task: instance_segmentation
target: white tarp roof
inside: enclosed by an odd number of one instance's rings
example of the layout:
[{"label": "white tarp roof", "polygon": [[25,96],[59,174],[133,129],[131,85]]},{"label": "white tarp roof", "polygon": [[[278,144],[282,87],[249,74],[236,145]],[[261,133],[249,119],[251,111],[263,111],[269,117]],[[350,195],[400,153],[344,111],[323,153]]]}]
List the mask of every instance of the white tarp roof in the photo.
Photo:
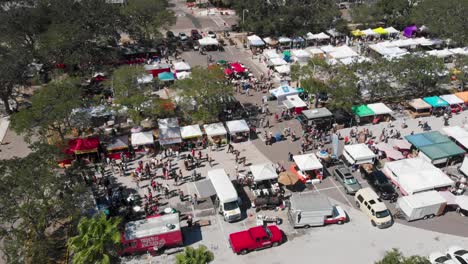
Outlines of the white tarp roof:
[{"label": "white tarp roof", "polygon": [[373,29],[368,28],[368,29],[361,31],[367,36],[373,36],[378,35],[377,33],[372,30]]},{"label": "white tarp roof", "polygon": [[277,50],[271,49],[266,49],[263,51],[263,55],[268,59],[278,58],[282,57],[275,51]]},{"label": "white tarp roof", "polygon": [[452,138],[460,144],[465,148],[468,149],[468,132],[464,129],[458,126],[454,126],[450,127],[443,127],[441,132]]},{"label": "white tarp roof", "polygon": [[427,51],[427,54],[440,58],[443,58],[454,55],[452,52],[447,49],[443,49],[441,50],[433,50]]},{"label": "white tarp roof", "polygon": [[321,169],[323,168],[323,166],[318,159],[314,153],[308,153],[310,154],[298,155],[293,156],[293,159],[297,166],[301,171],[308,171],[312,170]]},{"label": "white tarp roof", "polygon": [[137,78],[137,82],[140,84],[144,84],[151,83],[153,80],[153,75],[151,74],[146,74],[142,76]]},{"label": "white tarp roof", "polygon": [[180,72],[176,72],[175,75],[178,80],[180,80],[188,78],[191,76],[191,72],[186,71],[182,71]]},{"label": "white tarp roof", "polygon": [[210,37],[206,37],[198,40],[200,45],[202,46],[217,45],[220,43],[215,39]]},{"label": "white tarp roof", "polygon": [[457,48],[449,49],[449,51],[455,54],[462,55],[468,55],[468,47],[463,47],[465,48]]},{"label": "white tarp roof", "polygon": [[174,63],[174,69],[177,71],[190,71],[191,69],[190,65],[188,63],[181,61],[182,62],[178,62]]},{"label": "white tarp roof", "polygon": [[372,60],[366,57],[361,56],[357,56],[355,57],[351,57],[340,59],[340,62],[344,64],[344,65],[348,65],[356,63],[369,62]]},{"label": "white tarp roof", "polygon": [[207,172],[207,176],[211,181],[215,190],[217,195],[222,203],[237,201],[238,197],[237,193],[230,179],[226,173],[224,169],[213,169],[215,170],[210,170]]},{"label": "white tarp roof", "polygon": [[[293,108],[293,107],[298,108],[302,108],[307,107],[307,105],[297,94],[295,95],[286,96],[286,101],[285,99],[284,104],[289,108]],[[288,107],[289,105],[292,107]]]},{"label": "white tarp roof", "polygon": [[297,94],[299,93],[298,90],[287,85],[284,85],[277,88],[273,89],[269,91],[270,93],[271,94],[280,100],[280,101],[286,99],[286,96],[291,95]]},{"label": "white tarp roof", "polygon": [[332,58],[336,59],[340,59],[345,58],[359,56],[358,53],[357,53],[348,46],[347,45],[343,45],[345,46],[335,47],[337,48],[329,53],[329,54]]},{"label": "white tarp roof", "polygon": [[455,196],[455,202],[460,208],[464,210],[468,210],[468,196],[464,195],[457,195],[459,196]]},{"label": "white tarp roof", "polygon": [[468,176],[468,156],[465,156],[461,166],[459,169],[467,178]]},{"label": "white tarp roof", "polygon": [[167,118],[163,119],[158,119],[158,127],[161,128],[172,128],[179,127],[178,119],[176,118]]},{"label": "white tarp roof", "polygon": [[265,164],[260,164],[249,166],[249,168],[254,178],[254,181],[258,182],[259,181],[275,179],[279,176],[278,175],[274,166],[272,163],[263,163]]},{"label": "white tarp roof", "polygon": [[439,188],[452,186],[454,183],[443,171],[424,159],[420,158],[412,158],[397,161],[387,162],[384,167],[384,172],[395,182],[400,185],[401,189],[408,194],[410,194]]},{"label": "white tarp roof", "polygon": [[269,59],[268,64],[272,66],[277,66],[286,65],[287,63],[283,58],[275,57],[277,58],[273,58]]},{"label": "white tarp roof", "polygon": [[389,114],[391,114],[393,111],[388,107],[385,104],[381,103],[375,103],[373,104],[368,104],[367,107],[371,109],[376,115]]},{"label": "white tarp roof", "polygon": [[304,50],[300,49],[296,50],[292,50],[291,52],[292,56],[300,58],[308,58],[310,57],[310,53]]},{"label": "white tarp roof", "polygon": [[320,48],[323,52],[328,53],[332,52],[336,50],[336,47],[331,45],[327,45],[325,46],[321,46]]},{"label": "white tarp roof", "polygon": [[251,35],[253,36],[248,36],[247,38],[249,42],[249,45],[254,46],[261,46],[265,45],[265,43],[260,37],[256,35]]},{"label": "white tarp roof", "polygon": [[199,125],[189,125],[191,126],[187,126],[181,127],[181,135],[183,139],[193,138],[202,136],[202,132]]},{"label": "white tarp roof", "polygon": [[280,37],[278,40],[279,43],[284,43],[291,42],[292,40],[291,38],[285,37]]},{"label": "white tarp roof", "polygon": [[454,94],[447,94],[445,95],[438,96],[445,101],[450,105],[464,104],[463,103],[465,102]]},{"label": "white tarp roof", "polygon": [[227,121],[226,124],[228,130],[231,134],[243,132],[249,132],[250,130],[250,129],[246,121],[242,119],[240,120]]},{"label": "white tarp roof", "polygon": [[133,146],[147,145],[152,144],[154,143],[152,131],[149,131],[145,132],[131,133],[131,142]]},{"label": "white tarp roof", "polygon": [[376,157],[376,154],[371,151],[367,146],[366,144],[355,144],[353,145],[348,145],[344,146],[344,148],[349,155],[356,161],[361,160],[371,159]]},{"label": "white tarp roof", "polygon": [[381,43],[377,43],[379,44],[375,44],[369,45],[370,48],[376,52],[383,56],[401,56],[408,53],[407,50],[394,46],[388,46]]},{"label": "white tarp roof", "polygon": [[312,55],[317,54],[322,54],[325,52],[319,48],[315,47],[307,47],[309,48],[304,49]]},{"label": "white tarp roof", "polygon": [[290,65],[283,65],[275,67],[275,69],[278,73],[282,74],[286,74],[290,73]]},{"label": "white tarp roof", "polygon": [[386,30],[384,31],[386,31],[390,34],[400,33],[401,32],[392,27],[388,27],[384,29]]},{"label": "white tarp roof", "polygon": [[226,135],[227,133],[227,132],[222,122],[219,123],[215,123],[204,125],[204,129],[207,135],[211,137],[214,136]]}]

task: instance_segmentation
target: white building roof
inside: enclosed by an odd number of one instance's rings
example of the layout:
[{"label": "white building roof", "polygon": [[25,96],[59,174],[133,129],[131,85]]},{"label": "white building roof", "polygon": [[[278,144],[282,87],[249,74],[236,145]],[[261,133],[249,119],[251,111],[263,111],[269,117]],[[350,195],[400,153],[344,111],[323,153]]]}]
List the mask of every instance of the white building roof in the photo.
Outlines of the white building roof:
[{"label": "white building roof", "polygon": [[188,63],[181,61],[182,62],[178,62],[174,63],[174,69],[177,71],[190,71],[191,69],[190,65]]},{"label": "white building roof", "polygon": [[312,170],[321,169],[323,168],[323,166],[318,159],[314,153],[308,153],[310,154],[298,155],[293,156],[293,160],[294,160],[298,168],[302,171],[308,171]]},{"label": "white building roof", "polygon": [[211,137],[214,136],[226,135],[227,133],[227,132],[222,122],[219,123],[215,123],[204,125],[204,129],[207,135]]},{"label": "white building roof", "polygon": [[216,169],[207,171],[207,176],[210,180],[214,188],[219,199],[223,203],[231,202],[233,201],[237,201],[238,197],[237,193],[230,179],[226,173],[224,169]]},{"label": "white building roof", "polygon": [[275,179],[279,176],[278,175],[274,166],[272,163],[262,163],[264,164],[259,164],[250,166],[249,168],[254,178],[254,181],[258,182],[259,181]]},{"label": "white building roof", "polygon": [[242,119],[241,120],[237,120],[229,121],[226,122],[226,125],[228,129],[229,133],[233,134],[236,133],[245,132],[249,132],[250,130],[250,129],[246,121]]},{"label": "white building roof", "polygon": [[125,226],[125,239],[130,240],[167,233],[176,231],[180,231],[180,222],[178,212],[173,214],[167,214],[156,217],[153,217],[136,221],[128,222]]},{"label": "white building roof", "polygon": [[465,148],[468,149],[468,132],[464,129],[458,126],[453,126],[451,127],[443,127],[441,132],[448,136],[452,138],[460,144]]},{"label": "white building roof", "polygon": [[357,161],[358,160],[371,159],[376,157],[376,155],[368,148],[366,144],[355,144],[353,145],[346,145],[345,144],[344,149],[351,157],[352,158]]},{"label": "white building roof", "polygon": [[132,133],[131,136],[131,142],[133,146],[136,146],[153,144],[154,142],[152,131],[148,131],[146,132],[142,132]]},{"label": "white building roof", "polygon": [[385,104],[381,103],[375,103],[373,104],[368,104],[367,107],[371,109],[376,115],[389,114],[391,114],[393,111],[388,107]]},{"label": "white building roof", "polygon": [[384,171],[392,180],[398,184],[403,191],[409,194],[430,190],[437,188],[448,187],[454,184],[452,180],[441,170],[429,162],[421,158],[413,158],[388,162],[384,165]]},{"label": "white building roof", "polygon": [[446,94],[448,95],[444,95],[438,96],[449,104],[452,105],[462,104],[465,102],[454,94]]},{"label": "white building roof", "polygon": [[199,137],[203,136],[202,135],[202,132],[199,125],[189,125],[191,126],[187,126],[181,127],[181,137],[184,139]]}]

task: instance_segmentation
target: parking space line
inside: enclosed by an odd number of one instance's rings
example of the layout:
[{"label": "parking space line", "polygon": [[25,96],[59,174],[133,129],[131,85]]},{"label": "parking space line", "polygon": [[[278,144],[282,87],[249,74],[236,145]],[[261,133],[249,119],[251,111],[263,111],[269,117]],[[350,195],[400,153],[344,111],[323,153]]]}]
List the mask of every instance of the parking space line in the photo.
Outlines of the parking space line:
[{"label": "parking space line", "polygon": [[[221,230],[224,237],[229,237],[226,234],[225,230],[222,224],[221,225],[221,220],[219,216],[220,215],[216,213],[216,218],[219,226]],[[229,248],[229,244],[228,242],[224,242],[226,243],[226,247]]]},{"label": "parking space line", "polygon": [[352,204],[348,199],[344,193],[339,189],[334,180],[335,179],[331,179],[331,181],[335,186],[337,188],[339,192],[345,199],[351,208],[352,206],[353,208]]}]

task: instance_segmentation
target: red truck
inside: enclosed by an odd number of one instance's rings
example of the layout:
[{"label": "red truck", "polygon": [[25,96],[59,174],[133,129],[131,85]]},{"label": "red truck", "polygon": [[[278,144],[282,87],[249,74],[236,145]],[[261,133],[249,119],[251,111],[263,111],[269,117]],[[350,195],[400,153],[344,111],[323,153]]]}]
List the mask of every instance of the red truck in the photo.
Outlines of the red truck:
[{"label": "red truck", "polygon": [[178,213],[171,214],[152,216],[142,220],[128,222],[125,226],[125,230],[121,236],[121,241],[123,248],[119,253],[121,255],[128,255],[136,253],[144,253],[148,252],[152,254],[156,254],[162,250],[169,248],[181,246],[183,245],[183,239],[180,227],[180,221]]},{"label": "red truck", "polygon": [[283,239],[283,235],[281,230],[275,225],[268,226],[260,226],[254,227],[244,231],[233,233],[229,235],[229,239],[231,247],[234,253],[245,255],[250,251],[257,250],[269,247],[273,247],[277,246],[281,243]]}]

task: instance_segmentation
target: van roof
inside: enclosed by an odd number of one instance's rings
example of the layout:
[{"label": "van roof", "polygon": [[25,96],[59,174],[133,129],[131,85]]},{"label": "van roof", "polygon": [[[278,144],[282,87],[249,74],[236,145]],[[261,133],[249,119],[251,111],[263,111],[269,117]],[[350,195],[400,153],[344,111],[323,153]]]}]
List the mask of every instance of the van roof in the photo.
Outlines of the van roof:
[{"label": "van roof", "polygon": [[211,170],[207,172],[208,177],[211,181],[213,186],[220,201],[224,203],[236,201],[238,200],[238,195],[230,179],[226,173],[224,169],[214,169],[216,170]]},{"label": "van roof", "polygon": [[128,222],[125,226],[125,231],[124,235],[126,240],[130,240],[152,236],[157,235],[163,234],[176,231],[180,231],[180,222],[178,213],[173,213],[175,214],[170,214],[153,217],[136,221]]},{"label": "van roof", "polygon": [[366,187],[359,190],[358,191],[356,194],[356,196],[358,195],[362,195],[371,205],[375,211],[382,211],[387,209],[386,204],[381,201],[379,197],[370,187]]}]

